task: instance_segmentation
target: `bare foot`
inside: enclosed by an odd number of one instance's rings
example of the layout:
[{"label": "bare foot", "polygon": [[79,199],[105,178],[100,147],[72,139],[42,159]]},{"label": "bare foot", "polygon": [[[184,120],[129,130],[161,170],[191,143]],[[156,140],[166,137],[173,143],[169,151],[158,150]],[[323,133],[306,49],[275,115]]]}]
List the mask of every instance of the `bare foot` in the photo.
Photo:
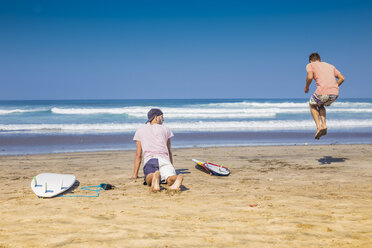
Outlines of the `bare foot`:
[{"label": "bare foot", "polygon": [[171,190],[179,190],[179,189],[182,184],[183,179],[182,175],[178,175],[176,181],[168,188]]},{"label": "bare foot", "polygon": [[325,125],[322,126],[323,135],[326,135],[327,133],[327,126]]},{"label": "bare foot", "polygon": [[319,138],[325,135],[326,135],[327,131],[327,129],[321,129],[319,133]]},{"label": "bare foot", "polygon": [[318,135],[319,139],[322,135],[323,136],[327,134],[327,126],[326,125],[322,125],[322,127],[319,132],[319,137]]},{"label": "bare foot", "polygon": [[322,129],[317,129],[317,131],[315,135],[315,139],[319,139],[322,135]]},{"label": "bare foot", "polygon": [[160,191],[159,177],[160,175],[159,171],[156,171],[153,176],[150,190],[153,192],[157,192]]}]

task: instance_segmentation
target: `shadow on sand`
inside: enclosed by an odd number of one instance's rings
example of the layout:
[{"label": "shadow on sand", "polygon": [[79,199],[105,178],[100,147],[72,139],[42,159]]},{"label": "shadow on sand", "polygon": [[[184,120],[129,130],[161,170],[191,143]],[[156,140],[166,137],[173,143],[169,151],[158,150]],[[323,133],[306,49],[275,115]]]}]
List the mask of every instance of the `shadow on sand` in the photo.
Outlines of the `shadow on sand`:
[{"label": "shadow on sand", "polygon": [[207,174],[210,174],[210,172],[206,170],[203,166],[197,165],[195,165],[195,168],[198,170],[203,172]]},{"label": "shadow on sand", "polygon": [[[162,191],[166,190],[168,191],[166,192],[170,192],[170,194],[173,194],[178,192],[176,191],[169,190],[169,191],[168,190],[168,187],[165,187],[161,185],[160,186],[160,191]],[[179,193],[180,192],[188,191],[190,189],[186,187],[187,186],[181,185],[179,189]]]},{"label": "shadow on sand", "polygon": [[323,165],[325,164],[338,163],[344,162],[349,159],[347,158],[335,158],[331,156],[325,156],[322,158],[318,159],[318,162]]},{"label": "shadow on sand", "polygon": [[[192,173],[188,170],[190,169],[176,169],[176,173],[177,175],[182,174],[189,174]],[[180,188],[180,192],[188,191],[190,189],[186,187],[187,186],[181,185]]]},{"label": "shadow on sand", "polygon": [[77,189],[80,185],[80,183],[77,179],[74,184],[66,191],[61,194],[62,195],[73,194],[75,189]]},{"label": "shadow on sand", "polygon": [[176,173],[177,175],[180,174],[190,174],[189,169],[176,169]]}]

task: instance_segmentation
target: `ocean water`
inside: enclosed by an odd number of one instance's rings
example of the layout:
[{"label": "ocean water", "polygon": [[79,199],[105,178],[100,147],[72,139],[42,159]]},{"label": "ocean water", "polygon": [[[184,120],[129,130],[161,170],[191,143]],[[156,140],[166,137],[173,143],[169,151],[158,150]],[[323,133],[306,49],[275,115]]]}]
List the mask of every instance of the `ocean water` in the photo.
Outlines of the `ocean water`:
[{"label": "ocean water", "polygon": [[309,112],[307,99],[181,99],[143,100],[64,100],[42,101],[0,101],[0,155],[14,154],[42,153],[72,151],[134,149],[132,137],[136,129],[146,121],[148,110],[154,107],[162,108],[166,125],[175,133],[172,146],[179,147],[227,146],[251,145],[323,144],[348,143],[372,143],[372,99],[345,99],[339,98],[331,107],[327,108],[327,123],[329,130],[329,134],[318,141],[313,140],[315,125]]}]

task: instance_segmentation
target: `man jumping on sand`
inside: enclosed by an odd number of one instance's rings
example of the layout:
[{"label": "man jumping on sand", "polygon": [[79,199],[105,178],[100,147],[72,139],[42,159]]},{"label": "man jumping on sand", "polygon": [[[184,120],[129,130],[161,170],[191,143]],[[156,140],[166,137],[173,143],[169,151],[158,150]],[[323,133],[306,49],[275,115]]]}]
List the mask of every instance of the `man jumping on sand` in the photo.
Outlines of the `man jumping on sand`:
[{"label": "man jumping on sand", "polygon": [[321,62],[321,59],[318,53],[312,53],[309,57],[309,63],[306,67],[307,72],[306,85],[304,89],[304,93],[308,93],[310,85],[313,79],[315,79],[317,86],[315,93],[311,96],[309,101],[310,111],[313,118],[315,122],[317,127],[317,131],[315,135],[315,139],[318,139],[322,136],[327,134],[326,117],[326,111],[325,106],[329,106],[338,98],[339,92],[339,87],[344,81],[344,76],[332,65],[325,62]]},{"label": "man jumping on sand", "polygon": [[167,183],[167,184],[171,190],[178,190],[182,184],[183,179],[182,175],[176,175],[176,172],[173,166],[173,160],[171,150],[171,143],[170,138],[174,136],[170,129],[163,125],[163,112],[159,109],[151,109],[148,113],[148,120],[145,125],[141,126],[136,132],[133,139],[136,141],[136,154],[134,166],[134,172],[132,178],[137,178],[142,158],[142,153],[143,151],[145,165],[143,169],[145,177],[145,184],[149,185],[154,192],[160,191],[160,185],[159,176],[162,183]]}]

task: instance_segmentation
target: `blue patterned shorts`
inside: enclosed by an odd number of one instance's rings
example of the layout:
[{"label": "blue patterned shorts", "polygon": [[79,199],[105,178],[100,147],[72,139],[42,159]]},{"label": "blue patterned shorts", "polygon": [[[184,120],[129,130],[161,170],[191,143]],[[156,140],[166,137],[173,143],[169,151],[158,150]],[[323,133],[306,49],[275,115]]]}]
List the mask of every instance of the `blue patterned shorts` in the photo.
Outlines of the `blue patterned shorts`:
[{"label": "blue patterned shorts", "polygon": [[309,103],[311,105],[315,105],[319,107],[326,106],[330,106],[338,97],[338,95],[318,95],[314,93],[310,98]]}]

